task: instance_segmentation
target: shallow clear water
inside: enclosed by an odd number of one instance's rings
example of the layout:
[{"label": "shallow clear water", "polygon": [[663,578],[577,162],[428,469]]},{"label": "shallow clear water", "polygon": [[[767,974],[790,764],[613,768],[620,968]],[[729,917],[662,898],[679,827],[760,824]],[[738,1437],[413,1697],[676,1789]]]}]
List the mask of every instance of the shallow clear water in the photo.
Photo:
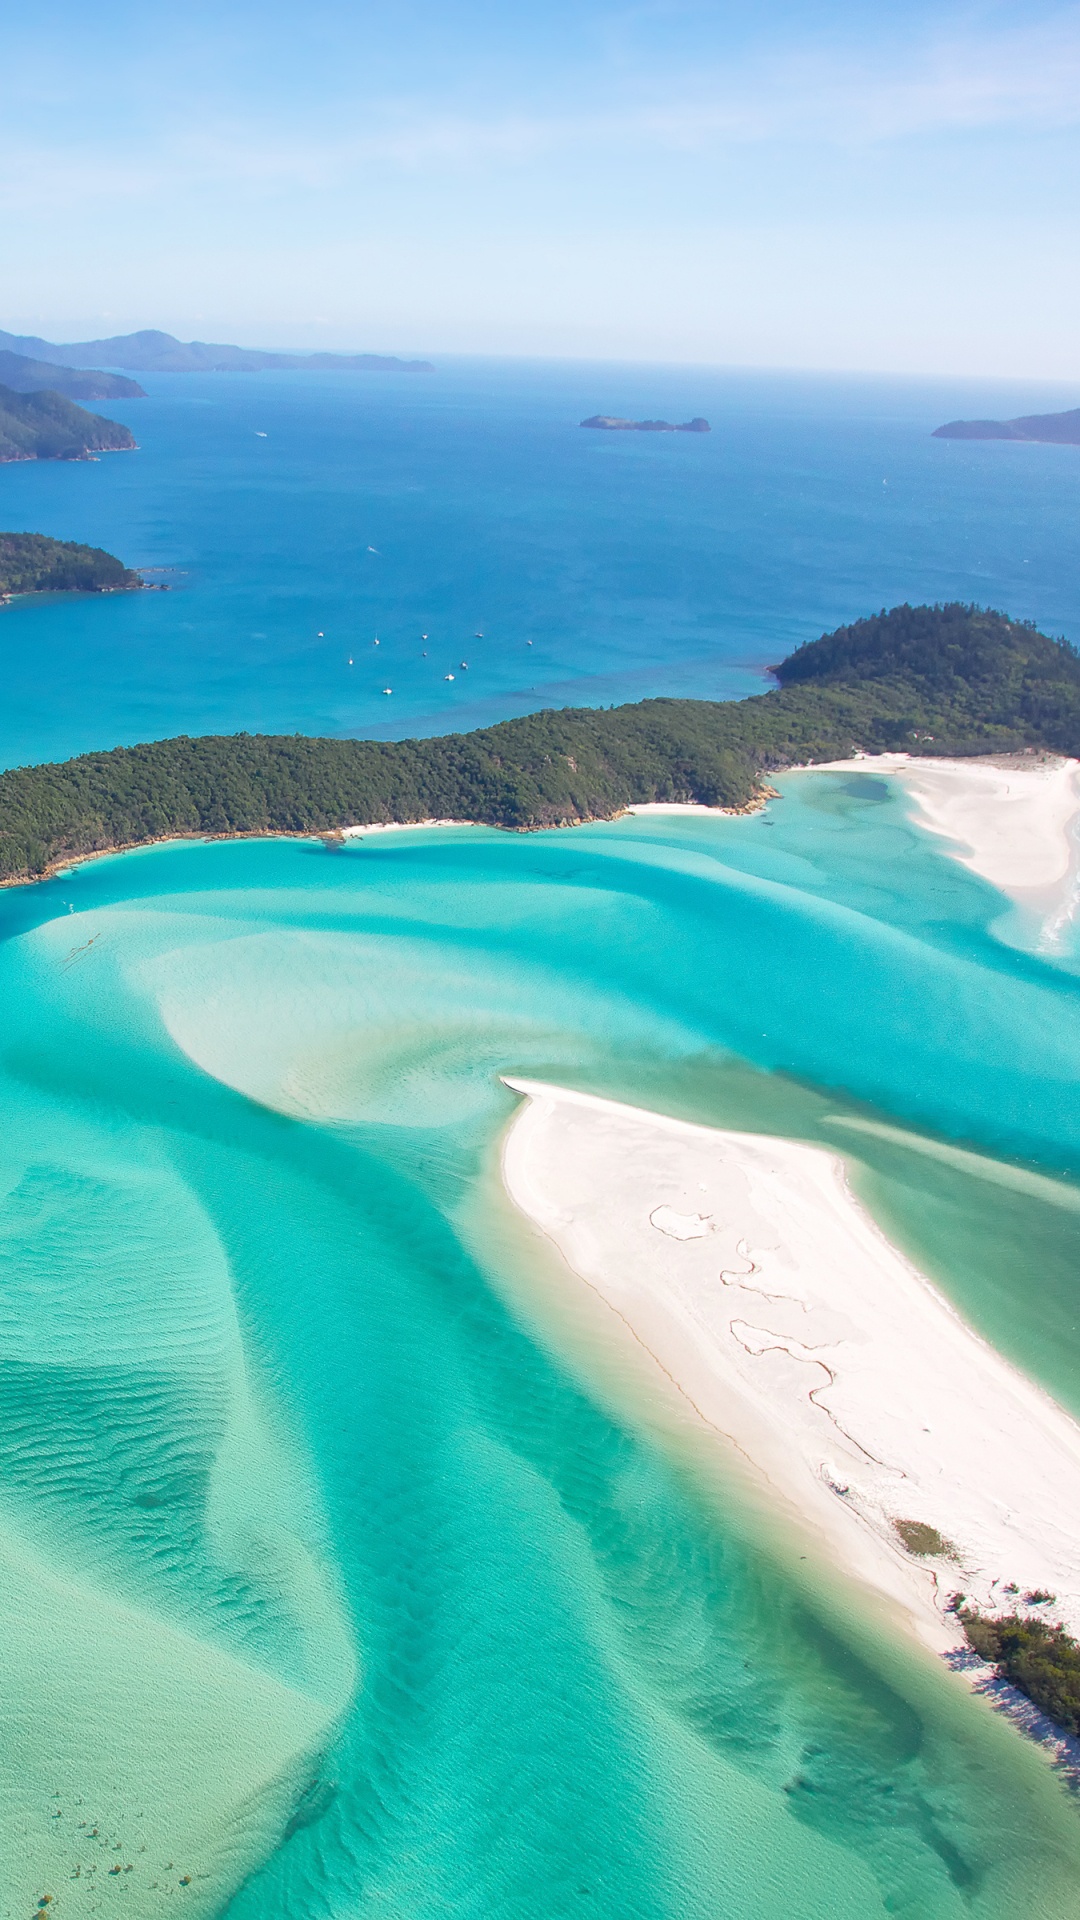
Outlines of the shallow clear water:
[{"label": "shallow clear water", "polygon": [[[0,609],[1,764],[17,764],[171,734],[237,730],[396,735],[471,727],[550,704],[603,704],[661,694],[735,698],[764,687],[764,668],[828,627],[901,600],[976,599],[1080,639],[1080,461],[1074,448],[933,440],[932,428],[957,414],[1004,415],[1075,403],[1076,397],[1036,387],[727,373],[704,369],[454,362],[424,376],[287,375],[147,376],[150,399],[112,407],[135,428],[141,451],[84,465],[21,463],[0,468],[0,525],[100,543],[132,564],[163,567],[172,592]],[[600,409],[638,417],[710,417],[710,436],[584,433],[576,423]]]},{"label": "shallow clear water", "polygon": [[[747,820],[652,817],[526,838],[473,830],[375,837],[337,853],[303,842],[180,845],[104,860],[0,900],[0,1686],[0,1907],[5,1915],[172,1912],[250,1920],[623,1917],[654,1920],[1071,1916],[1080,1866],[1080,1818],[1038,1755],[884,1621],[667,1414],[593,1329],[555,1312],[551,1264],[500,1194],[497,1145],[515,1105],[499,1076],[523,1071],[699,1120],[795,1135],[838,1149],[875,1216],[990,1339],[1080,1413],[1076,955],[1040,956],[1032,930],[908,822],[900,795],[876,777],[788,777],[781,800]],[[99,542],[171,581],[172,592],[0,609],[3,765],[189,730],[268,729],[387,735],[478,724],[549,703],[756,691],[768,662],[830,624],[900,598],[979,598],[1077,637],[1077,450],[932,441],[938,420],[1069,402],[1043,392],[655,370],[454,365],[412,382],[297,376],[161,378],[127,410],[143,451],[89,465],[3,468],[0,523]],[[583,434],[573,423],[594,410],[713,418],[710,438]]]},{"label": "shallow clear water", "polygon": [[[906,824],[898,798],[879,783],[813,775],[749,820],[654,817],[527,838],[469,829],[369,838],[340,853],[287,841],[175,846],[103,861],[3,898],[0,1178],[4,1189],[0,1553],[23,1568],[32,1640],[17,1662],[38,1683],[35,1767],[0,1803],[0,1847],[29,1873],[26,1909],[56,1882],[75,1901],[96,1869],[103,1912],[157,1912],[186,1874],[189,1908],[244,1920],[388,1914],[703,1916],[1068,1916],[1080,1867],[1080,1817],[1037,1753],[778,1530],[725,1466],[659,1430],[636,1383],[547,1312],[544,1258],[500,1198],[492,1158],[514,1103],[498,1076],[523,1070],[697,1118],[782,1131],[841,1147],[870,1203],[987,1334],[1080,1408],[1075,1213],[1008,1184],[1012,1164],[1074,1173],[1080,982],[992,936],[1001,901]],[[982,1156],[979,1175],[925,1152],[959,1140]],[[837,1126],[867,1117],[902,1130],[901,1143]],[[90,1619],[94,1693],[80,1634]]]}]

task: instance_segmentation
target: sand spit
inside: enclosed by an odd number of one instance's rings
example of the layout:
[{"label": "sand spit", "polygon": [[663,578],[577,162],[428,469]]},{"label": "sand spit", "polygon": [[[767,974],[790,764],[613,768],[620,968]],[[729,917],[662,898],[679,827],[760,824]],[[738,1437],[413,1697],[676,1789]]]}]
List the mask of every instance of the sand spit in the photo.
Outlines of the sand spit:
[{"label": "sand spit", "polygon": [[1075,891],[1080,852],[1075,829],[1080,816],[1080,762],[1073,759],[1027,755],[954,760],[896,754],[856,757],[794,772],[876,772],[896,778],[917,806],[913,817],[917,825],[954,842],[953,857],[1022,905],[1050,915]]},{"label": "sand spit", "polygon": [[[922,1640],[941,1653],[956,1649],[963,1639],[946,1601],[958,1589],[982,1607],[1011,1608],[1010,1586],[1055,1594],[1051,1616],[1080,1629],[1080,1427],[1042,1391],[992,1350],[883,1236],[848,1188],[841,1158],[817,1147],[770,1136],[715,1130],[532,1081],[510,1080],[528,1098],[506,1135],[504,1181],[516,1206],[553,1241],[570,1267],[604,1299],[704,1421],[749,1461],[756,1476],[819,1532],[837,1564],[902,1607]],[[908,1539],[930,1552],[912,1553],[902,1543],[903,1522],[934,1530]]]}]

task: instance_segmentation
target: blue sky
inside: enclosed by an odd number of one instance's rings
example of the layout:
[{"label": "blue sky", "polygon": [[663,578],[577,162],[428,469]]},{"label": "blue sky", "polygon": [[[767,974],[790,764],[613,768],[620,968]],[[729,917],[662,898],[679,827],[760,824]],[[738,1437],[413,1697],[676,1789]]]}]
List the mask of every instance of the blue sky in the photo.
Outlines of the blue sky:
[{"label": "blue sky", "polygon": [[1080,378],[1080,6],[777,0],[619,4],[614,0],[395,0],[395,4],[193,2],[172,13],[123,0],[44,0],[3,24],[4,106],[0,130],[0,325],[65,338],[157,324],[183,334],[267,344],[702,361],[720,363]]}]

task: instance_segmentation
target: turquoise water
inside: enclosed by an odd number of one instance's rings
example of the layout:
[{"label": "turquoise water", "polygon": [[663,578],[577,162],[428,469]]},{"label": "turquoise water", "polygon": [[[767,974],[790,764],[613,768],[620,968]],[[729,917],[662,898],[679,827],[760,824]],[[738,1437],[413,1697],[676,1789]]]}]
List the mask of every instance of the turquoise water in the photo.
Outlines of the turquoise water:
[{"label": "turquoise water", "polygon": [[[521,1070],[688,1116],[841,1144],[869,1203],[990,1336],[1080,1410],[1075,1214],[1008,1182],[1011,1165],[1076,1175],[1080,984],[1073,973],[995,938],[1000,899],[907,825],[898,796],[877,780],[793,776],[765,814],[743,820],[655,817],[526,838],[473,829],[371,837],[337,853],[303,841],[178,845],[106,860],[1,898],[3,1256],[0,1557],[17,1571],[23,1640],[0,1639],[6,1685],[23,1687],[0,1823],[21,1914],[52,1891],[59,1911],[156,1914],[182,1890],[189,1912],[249,1920],[453,1913],[497,1920],[596,1913],[655,1920],[1071,1915],[1080,1864],[1080,1816],[1037,1753],[778,1530],[725,1467],[654,1419],[638,1382],[549,1313],[545,1260],[499,1195],[494,1155],[515,1103],[499,1076]],[[924,1151],[959,1141],[982,1157],[986,1178]],[[842,1136],[837,1121],[870,1118],[905,1137]]]},{"label": "turquoise water", "polygon": [[[371,837],[336,853],[302,841],[173,846],[102,861],[0,897],[0,1920],[47,1911],[250,1920],[564,1920],[819,1920],[1016,1920],[1075,1913],[1080,1817],[1040,1757],[792,1537],[591,1327],[554,1307],[566,1290],[500,1191],[497,1148],[515,1105],[500,1076],[524,1072],[706,1122],[778,1132],[839,1149],[874,1216],[997,1345],[1080,1414],[1077,1212],[1080,969],[1074,940],[1042,954],[1036,929],[913,828],[889,783],[863,775],[790,777],[766,812],[741,820],[656,816],[526,838],[470,829]],[[170,594],[15,604],[0,612],[3,765],[189,730],[253,728],[385,735],[472,725],[555,702],[754,692],[769,661],[832,623],[902,597],[983,599],[1078,637],[1076,450],[933,442],[940,418],[1069,404],[1048,392],[600,367],[457,366],[409,383],[284,376],[161,379],[129,410],[142,452],[89,465],[3,468],[0,523],[101,542],[173,583]],[[713,418],[710,438],[584,435],[573,422],[596,410]]]},{"label": "turquoise water", "polygon": [[[0,613],[0,664],[5,695],[0,764],[17,764],[173,734],[244,730],[399,736],[474,726],[551,704],[603,704],[659,694],[736,698],[764,687],[763,670],[799,643],[842,621],[902,600],[977,599],[1080,639],[1080,464],[1074,448],[934,441],[932,427],[959,414],[1007,415],[1075,404],[1076,394],[1051,388],[727,373],[716,370],[456,362],[408,379],[325,375],[147,376],[150,398],[113,408],[135,428],[141,451],[80,466],[23,463],[0,468],[0,526],[98,542],[134,564],[165,568],[170,594],[10,607]],[[583,433],[576,423],[599,408],[635,416],[710,417],[710,436]]]}]

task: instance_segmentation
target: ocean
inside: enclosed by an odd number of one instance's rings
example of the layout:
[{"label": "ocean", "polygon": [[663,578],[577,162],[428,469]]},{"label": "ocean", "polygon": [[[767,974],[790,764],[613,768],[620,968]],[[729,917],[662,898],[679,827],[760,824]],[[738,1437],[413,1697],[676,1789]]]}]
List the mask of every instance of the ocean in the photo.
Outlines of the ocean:
[{"label": "ocean", "polygon": [[[947,418],[1073,405],[1077,396],[1044,387],[774,375],[622,366],[452,362],[417,376],[306,374],[145,376],[150,398],[111,406],[135,431],[141,450],[82,465],[17,463],[0,471],[0,527],[98,543],[170,588],[170,593],[0,609],[0,660],[5,690],[0,765],[20,764],[174,734],[246,730],[389,736],[467,729],[547,705],[608,704],[664,694],[728,699],[764,689],[767,668],[798,644],[842,622],[900,601],[977,600],[1080,639],[1080,464],[1072,447],[935,441],[931,430]],[[701,413],[713,423],[709,436],[584,432],[577,422],[598,411],[679,420]]]},{"label": "ocean", "polygon": [[[700,1121],[842,1146],[852,1182],[881,1225],[986,1337],[1080,1415],[1076,1215],[1027,1187],[927,1153],[938,1141],[1075,1186],[1079,1173],[1080,976],[911,821],[894,785],[865,773],[782,777],[780,798],[748,818],[648,816],[527,837],[470,828],[372,836],[336,852],[315,841],[181,843],[100,860],[0,897],[0,1565],[0,1861],[10,1913],[190,1914],[244,1920],[531,1920],[596,1914],[626,1920],[1070,1919],[1080,1867],[1080,1815],[1040,1754],[836,1573],[687,1421],[663,1419],[620,1347],[562,1314],[553,1260],[501,1195],[497,1149],[516,1104],[501,1076],[524,1073]],[[72,469],[6,470],[26,524],[100,540],[132,559],[183,569],[171,594],[8,608],[0,627],[63,659],[29,702],[29,647],[14,646],[9,761],[210,725],[393,730],[377,700],[413,702],[401,729],[489,720],[537,701],[747,691],[770,658],[837,619],[902,596],[986,598],[1068,629],[1071,450],[928,446],[913,389],[779,381],[742,384],[721,427],[719,375],[604,373],[457,369],[424,387],[367,386],[349,403],[378,417],[379,459],[349,441],[340,389],[248,380],[156,383],[139,456]],[[394,695],[333,689],[346,670],[300,624],[335,633],[334,614],[399,649]],[[712,416],[710,439],[570,434],[557,460],[555,409]],[[406,652],[416,626],[470,641],[468,683],[429,680]],[[258,604],[264,654],[228,644]],[[545,666],[529,684],[511,646],[530,637]],[[845,1118],[887,1124],[890,1136],[838,1129]]]}]

